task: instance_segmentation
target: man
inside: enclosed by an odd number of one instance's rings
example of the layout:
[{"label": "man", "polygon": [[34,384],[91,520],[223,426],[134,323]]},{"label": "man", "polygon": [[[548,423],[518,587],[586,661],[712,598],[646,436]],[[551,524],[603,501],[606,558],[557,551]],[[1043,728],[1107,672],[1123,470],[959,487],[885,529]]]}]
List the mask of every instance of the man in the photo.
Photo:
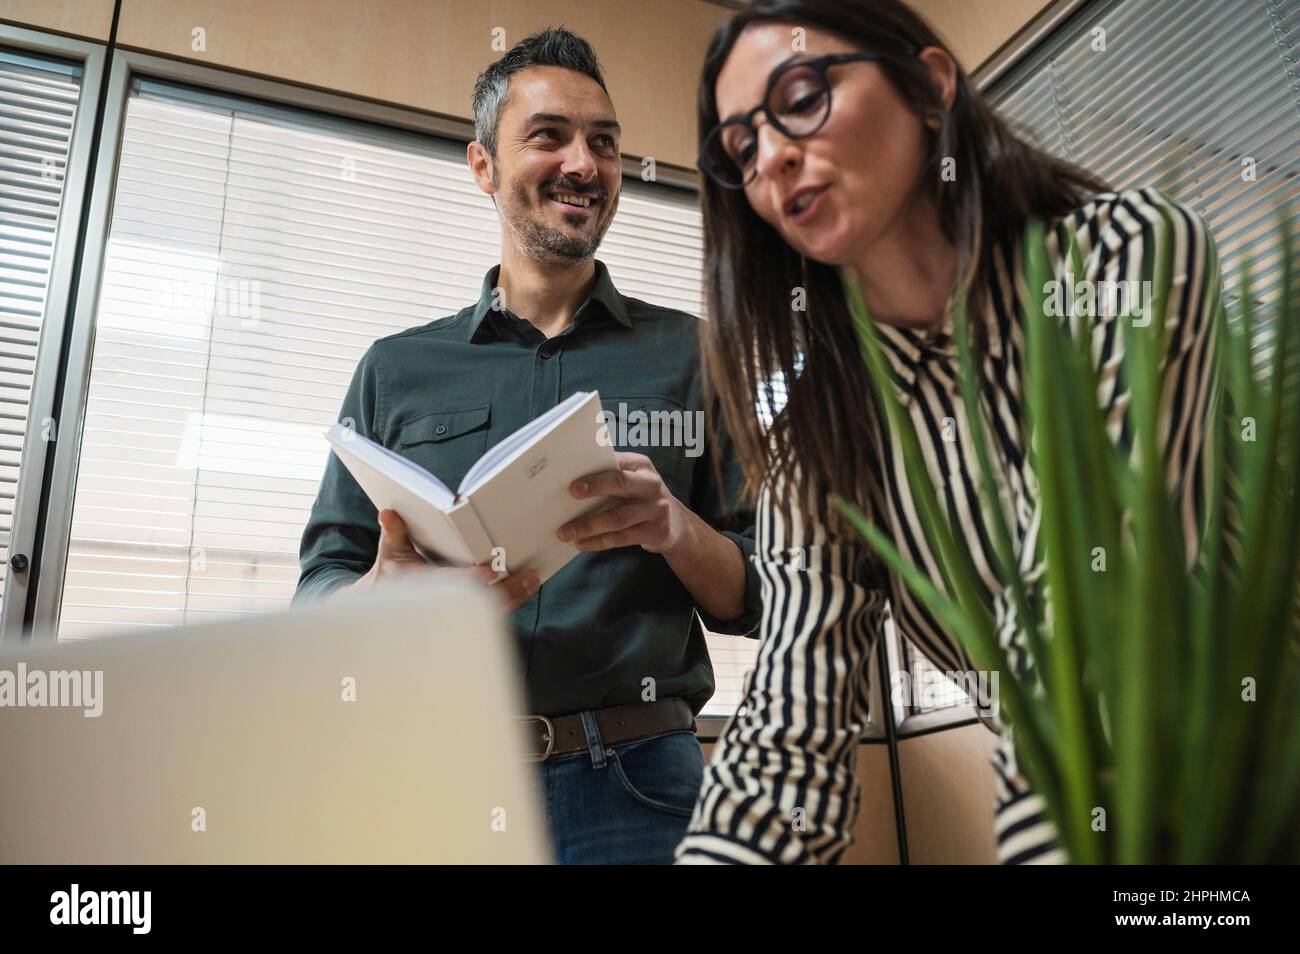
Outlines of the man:
[{"label": "man", "polygon": [[[501,264],[486,274],[479,302],[452,316],[374,342],[356,370],[339,418],[430,470],[453,488],[484,450],[577,391],[599,390],[617,446],[634,416],[677,422],[676,439],[617,453],[618,468],[575,481],[574,496],[615,496],[618,506],[556,529],[582,552],[542,587],[528,567],[513,567],[497,587],[516,635],[531,716],[524,724],[535,747],[557,858],[564,863],[668,863],[687,826],[702,780],[703,762],[692,719],[714,691],[713,676],[696,611],[714,632],[750,635],[757,626],[760,601],[749,515],[727,515],[741,477],[725,446],[700,454],[683,439],[703,417],[695,317],[621,296],[595,253],[616,211],[621,186],[620,129],[594,53],[585,41],[565,30],[547,30],[522,41],[479,76],[474,95],[476,138],[466,153],[478,187],[493,197],[502,224]],[[331,458],[303,538],[298,600],[420,573],[457,572],[433,567],[415,553],[395,512],[377,512],[337,459]],[[725,464],[720,487],[713,459]]]}]

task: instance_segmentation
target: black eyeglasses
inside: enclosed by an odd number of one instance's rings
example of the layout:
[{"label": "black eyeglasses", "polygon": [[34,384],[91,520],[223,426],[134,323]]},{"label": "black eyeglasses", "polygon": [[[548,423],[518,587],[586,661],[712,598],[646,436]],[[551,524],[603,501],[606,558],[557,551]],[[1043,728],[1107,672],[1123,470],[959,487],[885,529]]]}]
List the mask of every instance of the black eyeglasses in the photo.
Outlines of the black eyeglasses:
[{"label": "black eyeglasses", "polygon": [[776,130],[791,139],[805,138],[817,132],[827,120],[831,107],[831,92],[827,74],[829,67],[847,63],[882,59],[886,54],[877,51],[827,55],[813,59],[789,61],[774,70],[768,80],[763,101],[746,114],[723,121],[712,130],[704,140],[697,162],[698,169],[726,189],[742,189],[757,176],[757,131],[752,122],[760,112]]}]

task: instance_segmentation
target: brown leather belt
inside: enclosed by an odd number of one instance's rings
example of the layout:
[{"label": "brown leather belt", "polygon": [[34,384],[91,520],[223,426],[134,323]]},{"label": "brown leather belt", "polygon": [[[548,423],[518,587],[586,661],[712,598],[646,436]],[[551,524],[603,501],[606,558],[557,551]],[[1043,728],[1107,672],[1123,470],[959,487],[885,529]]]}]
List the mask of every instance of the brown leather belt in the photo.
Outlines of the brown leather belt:
[{"label": "brown leather belt", "polygon": [[[694,717],[688,704],[680,699],[674,698],[652,702],[609,707],[593,711],[602,742],[607,746],[694,727]],[[519,717],[525,731],[525,750],[529,761],[544,761],[548,758],[588,750],[589,746],[581,712],[559,716],[530,715]]]}]

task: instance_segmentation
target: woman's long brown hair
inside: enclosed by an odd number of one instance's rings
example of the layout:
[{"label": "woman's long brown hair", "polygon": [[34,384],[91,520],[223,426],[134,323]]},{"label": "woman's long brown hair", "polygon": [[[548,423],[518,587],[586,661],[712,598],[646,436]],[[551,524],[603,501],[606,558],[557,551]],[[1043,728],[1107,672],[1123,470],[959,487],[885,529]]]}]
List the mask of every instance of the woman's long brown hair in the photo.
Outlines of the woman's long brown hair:
[{"label": "woman's long brown hair", "polygon": [[[840,525],[826,504],[832,494],[864,505],[872,476],[882,468],[870,459],[874,410],[869,382],[836,268],[804,258],[751,209],[744,191],[723,189],[703,175],[702,193],[708,321],[700,322],[708,406],[721,406],[726,427],[745,474],[744,495],[751,502],[764,482],[782,487],[778,502]],[[699,87],[698,112],[700,141],[719,122],[714,95],[717,78],[741,32],[754,23],[779,22],[831,32],[857,47],[882,53],[878,66],[919,119],[936,109],[943,115],[942,126],[931,134],[923,181],[932,182],[943,232],[958,250],[958,277],[972,319],[973,347],[982,351],[984,306],[991,277],[993,248],[1007,239],[1017,242],[1029,221],[1061,215],[1110,187],[1093,175],[1031,146],[986,104],[959,66],[954,102],[946,111],[926,65],[909,51],[934,46],[953,54],[927,23],[900,0],[760,0],[723,23],[709,46]],[[769,425],[759,418],[756,403],[771,400],[774,381],[785,385],[785,403]],[[954,157],[958,174],[949,182],[939,175],[944,157]],[[805,289],[805,308],[796,310],[795,287]]]}]

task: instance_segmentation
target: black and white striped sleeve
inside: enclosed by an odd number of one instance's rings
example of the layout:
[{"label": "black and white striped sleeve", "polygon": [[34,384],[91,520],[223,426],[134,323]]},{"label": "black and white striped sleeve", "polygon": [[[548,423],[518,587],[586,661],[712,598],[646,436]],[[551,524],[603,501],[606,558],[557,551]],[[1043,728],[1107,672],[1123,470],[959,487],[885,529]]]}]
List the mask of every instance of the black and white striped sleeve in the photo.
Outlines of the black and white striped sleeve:
[{"label": "black and white striped sleeve", "polygon": [[720,738],[705,771],[702,791],[686,837],[677,850],[677,863],[828,863],[837,861],[850,842],[860,797],[855,777],[857,749],[868,720],[868,667],[871,650],[882,625],[886,595],[874,580],[865,542],[833,539],[822,524],[797,514],[785,514],[766,487],[758,500],[756,558],[763,600],[758,660],[741,707]]}]

